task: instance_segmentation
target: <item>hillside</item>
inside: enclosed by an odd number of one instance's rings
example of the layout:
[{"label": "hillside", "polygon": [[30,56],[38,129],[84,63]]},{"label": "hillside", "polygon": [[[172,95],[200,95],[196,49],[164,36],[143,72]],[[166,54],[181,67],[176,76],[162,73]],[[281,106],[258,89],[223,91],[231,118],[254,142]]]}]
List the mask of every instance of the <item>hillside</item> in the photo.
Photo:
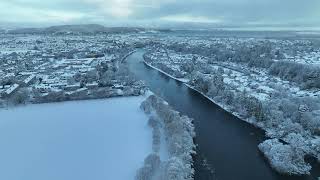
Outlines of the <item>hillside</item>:
[{"label": "hillside", "polygon": [[95,24],[85,24],[81,25],[66,25],[54,26],[43,28],[21,28],[8,31],[9,34],[73,34],[71,33],[78,34],[86,34],[107,33],[122,33],[139,32],[144,30],[143,28],[125,27],[106,27],[101,25]]}]

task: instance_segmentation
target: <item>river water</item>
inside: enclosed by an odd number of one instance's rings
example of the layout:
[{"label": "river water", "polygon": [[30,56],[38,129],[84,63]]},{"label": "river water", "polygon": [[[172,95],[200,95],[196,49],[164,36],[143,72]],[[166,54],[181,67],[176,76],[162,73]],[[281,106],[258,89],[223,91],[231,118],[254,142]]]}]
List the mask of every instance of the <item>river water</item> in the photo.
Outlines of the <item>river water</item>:
[{"label": "river water", "polygon": [[298,177],[286,176],[278,174],[269,166],[267,161],[259,151],[257,146],[265,139],[264,132],[241,120],[211,102],[200,94],[188,88],[182,83],[178,82],[147,66],[142,62],[144,50],[140,50],[127,58],[127,63],[131,72],[135,74],[137,78],[144,80],[146,84],[151,90],[169,103],[173,108],[186,115],[194,119],[196,134],[195,142],[197,145],[197,154],[194,158],[195,180],[209,180],[213,179],[226,180],[288,180],[303,179],[307,180],[316,179],[315,177],[320,176],[319,165],[312,171],[312,176]]}]

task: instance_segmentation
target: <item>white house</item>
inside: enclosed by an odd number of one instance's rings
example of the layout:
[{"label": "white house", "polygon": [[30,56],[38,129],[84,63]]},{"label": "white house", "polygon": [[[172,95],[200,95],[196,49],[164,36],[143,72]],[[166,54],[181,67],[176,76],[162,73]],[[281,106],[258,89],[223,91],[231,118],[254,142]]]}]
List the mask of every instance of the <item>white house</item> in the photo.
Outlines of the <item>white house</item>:
[{"label": "white house", "polygon": [[10,96],[16,92],[19,88],[21,86],[19,84],[15,84],[11,86],[7,89],[2,92],[2,96],[6,97]]}]

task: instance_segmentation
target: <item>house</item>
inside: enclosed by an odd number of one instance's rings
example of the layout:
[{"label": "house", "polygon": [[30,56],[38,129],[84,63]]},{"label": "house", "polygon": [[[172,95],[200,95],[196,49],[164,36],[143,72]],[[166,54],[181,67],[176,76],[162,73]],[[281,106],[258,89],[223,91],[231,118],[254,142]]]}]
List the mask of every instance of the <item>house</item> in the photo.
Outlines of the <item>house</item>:
[{"label": "house", "polygon": [[42,93],[44,93],[50,91],[52,89],[50,85],[46,84],[39,84],[35,86],[34,85],[34,89],[38,90]]},{"label": "house", "polygon": [[99,84],[96,82],[92,82],[94,83],[90,83],[86,84],[86,87],[89,89],[93,89],[99,87]]},{"label": "house", "polygon": [[25,86],[27,86],[33,83],[34,81],[35,83],[36,77],[35,75],[31,75],[29,76],[21,83]]},{"label": "house", "polygon": [[2,92],[2,96],[4,97],[8,97],[15,93],[19,88],[21,86],[18,84],[14,84],[7,89]]},{"label": "house", "polygon": [[65,88],[64,86],[64,90],[68,91],[72,91],[76,90],[80,88],[80,83],[76,84],[70,85],[67,85]]}]

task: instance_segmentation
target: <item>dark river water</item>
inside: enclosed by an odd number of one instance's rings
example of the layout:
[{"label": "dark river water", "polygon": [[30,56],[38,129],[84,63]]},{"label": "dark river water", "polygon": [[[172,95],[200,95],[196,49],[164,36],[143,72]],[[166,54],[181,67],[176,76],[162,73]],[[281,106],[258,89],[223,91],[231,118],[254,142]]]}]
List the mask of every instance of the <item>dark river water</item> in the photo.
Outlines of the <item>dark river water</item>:
[{"label": "dark river water", "polygon": [[282,180],[286,179],[290,180],[301,179],[311,180],[320,175],[319,165],[313,169],[312,176],[300,177],[285,176],[279,174],[272,170],[263,156],[258,150],[258,144],[262,142],[265,138],[263,131],[256,128],[249,124],[242,121],[211,102],[200,94],[186,87],[184,84],[174,80],[145,65],[142,61],[142,56],[144,51],[140,50],[128,57],[127,61],[129,68],[139,79],[144,80],[147,86],[155,93],[167,101],[173,108],[190,117],[194,118],[194,122],[196,133],[195,143],[197,144],[197,154],[194,158],[195,180],[209,180],[213,179],[226,180]]}]

